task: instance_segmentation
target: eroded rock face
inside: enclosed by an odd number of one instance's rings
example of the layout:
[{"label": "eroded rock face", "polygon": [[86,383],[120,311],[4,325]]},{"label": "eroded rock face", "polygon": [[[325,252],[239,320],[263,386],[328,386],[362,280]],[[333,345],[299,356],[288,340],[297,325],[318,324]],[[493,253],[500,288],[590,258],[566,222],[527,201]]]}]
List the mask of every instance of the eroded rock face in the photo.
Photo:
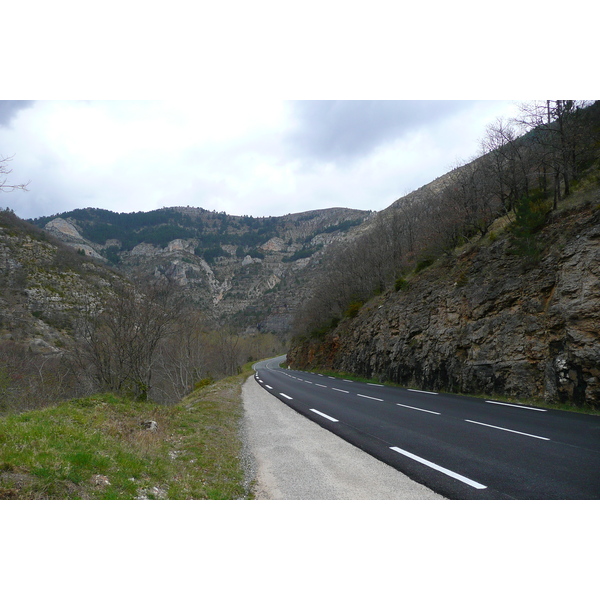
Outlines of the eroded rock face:
[{"label": "eroded rock face", "polygon": [[61,218],[56,218],[46,224],[45,228],[48,232],[65,241],[84,241],[80,234],[74,225]]},{"label": "eroded rock face", "polygon": [[90,256],[99,260],[104,260],[101,255],[85,241],[73,224],[61,218],[56,218],[46,224],[45,229],[50,233],[62,241],[67,243],[78,251],[82,251],[85,255]]},{"label": "eroded rock face", "polygon": [[543,233],[549,242],[545,253],[536,264],[510,252],[509,240],[504,239],[427,270],[412,280],[408,290],[390,292],[365,306],[355,319],[344,321],[325,340],[305,342],[293,348],[287,358],[294,368],[304,368],[316,364],[425,389],[484,394],[495,393],[521,398],[536,397],[557,402],[566,401],[600,407],[600,214],[588,209],[548,227]]},{"label": "eroded rock face", "polygon": [[273,252],[280,252],[286,249],[286,243],[281,239],[277,237],[274,237],[261,246],[262,250]]}]

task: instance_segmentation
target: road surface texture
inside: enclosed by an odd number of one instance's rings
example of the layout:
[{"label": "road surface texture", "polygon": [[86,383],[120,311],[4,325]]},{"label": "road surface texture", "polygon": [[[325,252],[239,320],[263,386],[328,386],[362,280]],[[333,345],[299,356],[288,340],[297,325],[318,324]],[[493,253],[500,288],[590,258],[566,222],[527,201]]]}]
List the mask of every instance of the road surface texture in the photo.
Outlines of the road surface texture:
[{"label": "road surface texture", "polygon": [[444,499],[432,491],[304,417],[266,391],[251,376],[243,386],[243,400],[245,412],[246,442],[254,461],[255,478],[257,483],[255,493],[257,499],[308,500],[379,500],[391,500],[404,499],[413,500]]},{"label": "road surface texture", "polygon": [[255,381],[278,401],[290,407],[306,418],[441,496],[453,499],[600,499],[600,417],[471,397],[346,380],[342,378],[279,368],[283,356],[255,364]]}]

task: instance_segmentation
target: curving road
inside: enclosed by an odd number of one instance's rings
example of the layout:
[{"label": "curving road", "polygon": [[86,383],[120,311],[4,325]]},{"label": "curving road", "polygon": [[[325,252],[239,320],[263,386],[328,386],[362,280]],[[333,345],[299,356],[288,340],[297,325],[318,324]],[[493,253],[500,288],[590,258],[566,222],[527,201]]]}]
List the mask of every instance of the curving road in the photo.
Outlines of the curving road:
[{"label": "curving road", "polygon": [[282,369],[278,366],[286,357],[280,357],[255,364],[255,380],[268,392],[309,419],[444,497],[457,499],[600,499],[600,417],[511,404],[476,398],[356,382],[304,372]]}]

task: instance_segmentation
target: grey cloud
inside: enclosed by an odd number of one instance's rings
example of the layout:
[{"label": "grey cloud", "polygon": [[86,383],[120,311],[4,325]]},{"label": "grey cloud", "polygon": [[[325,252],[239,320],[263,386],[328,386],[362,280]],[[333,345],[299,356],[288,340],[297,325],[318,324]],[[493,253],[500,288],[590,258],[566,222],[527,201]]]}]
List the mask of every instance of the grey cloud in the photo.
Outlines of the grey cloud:
[{"label": "grey cloud", "polygon": [[34,101],[26,100],[0,100],[0,126],[8,126],[19,111],[32,105],[33,105]]},{"label": "grey cloud", "polygon": [[425,125],[431,126],[440,120],[470,107],[473,103],[469,101],[299,101],[292,104],[292,110],[297,126],[289,135],[287,140],[294,150],[304,156],[320,160],[341,161],[351,160],[367,154],[382,144],[405,135]]}]

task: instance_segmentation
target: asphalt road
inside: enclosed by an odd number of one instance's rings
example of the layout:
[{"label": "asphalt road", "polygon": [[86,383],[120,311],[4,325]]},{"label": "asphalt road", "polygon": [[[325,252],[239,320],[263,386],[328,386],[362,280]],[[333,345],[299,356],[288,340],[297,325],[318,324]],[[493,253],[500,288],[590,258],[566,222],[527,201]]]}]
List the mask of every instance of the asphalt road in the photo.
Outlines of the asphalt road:
[{"label": "asphalt road", "polygon": [[518,405],[450,394],[439,394],[390,386],[361,383],[304,372],[280,369],[283,356],[256,364],[256,381],[271,394],[309,419],[437,493],[452,499],[600,499],[600,417]]},{"label": "asphalt road", "polygon": [[243,386],[242,394],[245,411],[246,463],[254,483],[253,490],[256,499],[283,500],[426,500],[443,498],[422,485],[302,416],[269,393],[250,376]]}]

